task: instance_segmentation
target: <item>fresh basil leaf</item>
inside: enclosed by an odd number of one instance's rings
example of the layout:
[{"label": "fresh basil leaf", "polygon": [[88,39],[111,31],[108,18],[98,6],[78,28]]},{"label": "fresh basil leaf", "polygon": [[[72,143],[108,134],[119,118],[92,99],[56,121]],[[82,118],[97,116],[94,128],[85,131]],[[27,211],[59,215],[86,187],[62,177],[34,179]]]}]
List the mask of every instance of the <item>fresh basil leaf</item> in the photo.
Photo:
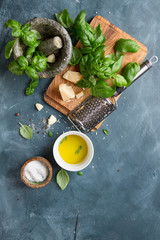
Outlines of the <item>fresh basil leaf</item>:
[{"label": "fresh basil leaf", "polygon": [[26,95],[32,95],[35,89],[38,85],[39,82],[38,79],[33,79],[30,83],[28,87],[26,89]]},{"label": "fresh basil leaf", "polygon": [[86,14],[86,13],[83,9],[77,16],[75,20],[74,21],[74,25],[76,26],[78,24],[82,26],[83,28],[86,24],[85,20]]},{"label": "fresh basil leaf", "polygon": [[88,38],[91,43],[94,42],[95,38],[93,30],[89,24],[87,22],[85,25],[84,31]]},{"label": "fresh basil leaf", "polygon": [[108,72],[110,69],[110,68],[104,65],[100,65],[102,66],[99,66],[99,71],[102,73]]},{"label": "fresh basil leaf", "polygon": [[95,37],[94,35],[95,39],[93,43],[92,42],[92,47],[95,48],[105,43],[106,40],[104,34],[103,34],[99,23],[98,25],[95,29]]},{"label": "fresh basil leaf", "polygon": [[116,55],[112,53],[110,54],[105,56],[105,58],[109,58],[114,61],[116,60]]},{"label": "fresh basil leaf", "polygon": [[89,78],[84,78],[82,79],[75,84],[77,86],[83,88],[90,88],[94,85],[87,79]]},{"label": "fresh basil leaf", "polygon": [[21,56],[19,57],[18,57],[17,61],[19,65],[20,65],[22,70],[25,70],[28,66],[28,61],[26,57],[22,56]]},{"label": "fresh basil leaf", "polygon": [[89,55],[85,55],[81,58],[80,65],[80,71],[83,76],[84,77],[88,77],[89,76],[88,72],[86,68],[89,57]]},{"label": "fresh basil leaf", "polygon": [[138,63],[134,62],[131,62],[127,64],[124,70],[123,75],[125,79],[126,79],[128,84],[126,85],[129,86],[131,84],[136,75],[139,71],[140,69],[140,65]]},{"label": "fresh basil leaf", "polygon": [[90,30],[91,34],[92,32],[94,36],[95,33],[95,30],[91,27],[89,23],[86,22],[85,25],[89,32]]},{"label": "fresh basil leaf", "polygon": [[29,29],[30,31],[31,25],[30,23],[26,23],[28,24],[24,24],[22,27],[22,31],[24,32],[27,31],[28,33]]},{"label": "fresh basil leaf", "polygon": [[88,81],[89,79],[89,81],[92,85],[93,86],[97,85],[96,84],[96,80],[94,76],[92,75],[90,75]]},{"label": "fresh basil leaf", "polygon": [[86,55],[84,55],[81,60],[80,63],[80,71],[84,78],[89,78],[90,75],[93,75],[94,76],[96,72],[93,67],[93,59],[94,59],[92,55],[90,54]]},{"label": "fresh basil leaf", "polygon": [[82,146],[81,144],[77,150],[76,150],[75,154],[79,154],[82,148]]},{"label": "fresh basil leaf", "polygon": [[77,174],[81,176],[84,175],[81,171],[78,171]]},{"label": "fresh basil leaf", "polygon": [[112,59],[107,57],[106,59],[106,56],[103,60],[103,65],[108,66],[112,65],[114,63],[114,59],[113,61]]},{"label": "fresh basil leaf", "polygon": [[109,135],[109,133],[107,129],[104,129],[103,131],[105,135]]},{"label": "fresh basil leaf", "polygon": [[108,73],[107,71],[105,72],[97,72],[96,74],[98,78],[104,80],[108,79],[111,75],[111,68],[108,68]]},{"label": "fresh basil leaf", "polygon": [[28,96],[33,94],[34,92],[34,88],[28,87],[26,89],[26,95]]},{"label": "fresh basil leaf", "polygon": [[69,175],[67,173],[64,169],[61,169],[57,174],[56,179],[57,183],[62,190],[64,190],[67,186],[69,182],[70,178],[69,180]]},{"label": "fresh basil leaf", "polygon": [[72,47],[72,56],[69,63],[71,65],[75,65],[79,63],[81,59],[82,56],[81,51],[73,46]]},{"label": "fresh basil leaf", "polygon": [[93,54],[93,56],[96,60],[96,58],[101,58],[99,59],[104,58],[105,50],[106,50],[106,46],[104,45],[100,45],[102,46],[97,47]]},{"label": "fresh basil leaf", "polygon": [[94,31],[89,24],[85,22],[85,24],[83,25],[79,23],[75,24],[77,25],[75,27],[74,25],[75,33],[80,39],[82,44],[87,47],[91,46],[92,43],[95,39],[94,34],[93,30]]},{"label": "fresh basil leaf", "polygon": [[76,25],[76,32],[81,41],[81,43],[85,46],[91,46],[91,40],[90,42],[91,34],[89,32],[88,33],[86,29],[85,32],[81,25],[77,24],[79,25]]},{"label": "fresh basil leaf", "polygon": [[93,64],[93,68],[97,71],[99,71],[100,67],[102,66],[102,62],[100,58],[96,58],[93,56],[94,59]]},{"label": "fresh basil leaf", "polygon": [[81,11],[76,18],[74,22],[74,26],[73,26],[72,30],[74,33],[74,35],[78,36],[80,38],[81,42],[84,46],[91,46],[91,44],[95,39],[94,35],[95,31],[93,29],[85,20],[86,13],[85,11]]},{"label": "fresh basil leaf", "polygon": [[40,33],[36,30],[32,29],[31,32],[32,32],[36,35],[37,39],[37,40],[41,39],[41,37]]},{"label": "fresh basil leaf", "polygon": [[36,88],[38,86],[39,82],[39,80],[37,79],[33,79],[30,83],[30,88]]},{"label": "fresh basil leaf", "polygon": [[44,54],[39,53],[41,52],[36,52],[36,55],[32,58],[31,63],[32,67],[37,71],[39,72],[44,71],[47,67],[47,59]]},{"label": "fresh basil leaf", "polygon": [[66,136],[60,141],[59,145],[60,145],[65,141],[67,141],[67,136]]},{"label": "fresh basil leaf", "polygon": [[103,80],[99,80],[96,84],[96,86],[92,87],[91,88],[91,94],[96,97],[108,98],[109,97],[113,96],[114,92],[115,92],[116,88],[115,86],[111,87]]},{"label": "fresh basil leaf", "polygon": [[20,126],[21,126],[20,129],[20,133],[23,138],[27,139],[31,139],[33,135],[33,132],[31,128],[26,125],[24,125],[19,122]]},{"label": "fresh basil leaf", "polygon": [[92,47],[81,47],[81,53],[86,54],[88,54],[92,52]]},{"label": "fresh basil leaf", "polygon": [[5,47],[5,58],[8,59],[9,59],[11,54],[13,50],[13,48],[17,40],[16,38],[15,40],[8,42]]},{"label": "fresh basil leaf", "polygon": [[122,53],[115,61],[112,66],[112,74],[117,73],[120,69],[121,68],[124,56]]},{"label": "fresh basil leaf", "polygon": [[128,52],[131,52],[136,53],[139,49],[140,48],[137,43],[136,41],[129,39],[124,39],[122,38],[118,40],[115,46],[115,49],[120,51],[122,52],[126,52],[124,53]]},{"label": "fresh basil leaf", "polygon": [[122,56],[123,56],[125,55],[121,52],[117,50],[115,56],[115,60],[118,58]]},{"label": "fresh basil leaf", "polygon": [[12,60],[14,61],[11,61],[8,67],[9,71],[13,73],[14,74],[19,75],[23,75],[24,74],[24,70],[21,69],[21,67],[16,60]]},{"label": "fresh basil leaf", "polygon": [[29,78],[37,80],[39,79],[39,77],[36,70],[33,68],[29,66],[28,66],[26,70],[25,69],[26,74],[30,77]]},{"label": "fresh basil leaf", "polygon": [[12,34],[13,37],[20,37],[21,35],[21,31],[22,33],[21,29],[13,29]]},{"label": "fresh basil leaf", "polygon": [[9,27],[13,29],[20,29],[21,27],[21,25],[18,21],[10,19],[9,21],[8,19],[7,23],[6,21],[4,25],[5,25],[5,28]]},{"label": "fresh basil leaf", "polygon": [[126,86],[127,85],[127,81],[126,80],[122,75],[118,74],[114,76],[114,81],[115,85],[119,87]]},{"label": "fresh basil leaf", "polygon": [[111,74],[111,67],[109,67],[105,65],[103,65],[103,58],[102,60],[100,59],[94,59],[92,65],[93,63],[93,67],[96,71],[96,75],[101,79],[107,79]]},{"label": "fresh basil leaf", "polygon": [[21,37],[25,45],[29,46],[30,47],[37,47],[40,43],[40,41],[37,41],[37,36],[34,32],[28,31],[24,31],[26,32],[22,31],[22,35]]},{"label": "fresh basil leaf", "polygon": [[58,13],[55,14],[57,20],[63,27],[71,29],[73,25],[73,23],[72,19],[71,19],[67,9],[64,9],[62,12]]},{"label": "fresh basil leaf", "polygon": [[28,47],[26,55],[27,60],[28,59],[32,58],[33,54],[35,51],[35,47]]},{"label": "fresh basil leaf", "polygon": [[53,137],[53,133],[50,131],[49,130],[48,135],[51,137]]}]

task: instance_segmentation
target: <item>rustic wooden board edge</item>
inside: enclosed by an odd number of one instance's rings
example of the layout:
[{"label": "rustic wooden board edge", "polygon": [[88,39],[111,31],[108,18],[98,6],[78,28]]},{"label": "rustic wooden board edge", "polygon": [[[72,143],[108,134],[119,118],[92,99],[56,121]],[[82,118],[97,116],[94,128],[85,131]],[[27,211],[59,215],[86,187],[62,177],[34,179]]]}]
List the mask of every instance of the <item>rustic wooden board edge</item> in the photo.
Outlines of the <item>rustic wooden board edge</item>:
[{"label": "rustic wooden board edge", "polygon": [[67,110],[69,109],[67,109],[63,106],[49,97],[47,94],[44,94],[44,99],[46,103],[47,103],[54,108],[59,111],[59,106],[60,106],[62,111],[60,112],[62,113],[66,116],[69,115],[70,112]]}]

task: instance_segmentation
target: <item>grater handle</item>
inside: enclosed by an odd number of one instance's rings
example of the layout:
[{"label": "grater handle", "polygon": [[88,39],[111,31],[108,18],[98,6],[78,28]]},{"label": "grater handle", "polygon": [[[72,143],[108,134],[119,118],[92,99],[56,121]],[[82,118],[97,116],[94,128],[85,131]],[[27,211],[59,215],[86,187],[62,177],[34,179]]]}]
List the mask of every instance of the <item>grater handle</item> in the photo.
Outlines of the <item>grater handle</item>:
[{"label": "grater handle", "polygon": [[[140,65],[140,70],[135,77],[130,85],[132,84],[141,76],[152,67],[152,65],[158,62],[158,57],[156,56],[152,56],[150,60],[147,60]],[[127,87],[118,87],[117,86],[116,91],[113,96],[115,97],[122,93],[126,88]]]}]

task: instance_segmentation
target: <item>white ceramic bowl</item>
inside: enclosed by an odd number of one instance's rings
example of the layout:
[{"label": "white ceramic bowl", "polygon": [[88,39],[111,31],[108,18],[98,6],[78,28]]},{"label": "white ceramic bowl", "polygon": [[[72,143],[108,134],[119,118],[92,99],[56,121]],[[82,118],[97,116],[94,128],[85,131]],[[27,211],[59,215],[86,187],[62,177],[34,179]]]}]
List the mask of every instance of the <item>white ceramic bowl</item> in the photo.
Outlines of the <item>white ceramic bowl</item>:
[{"label": "white ceramic bowl", "polygon": [[[60,167],[66,170],[71,171],[79,171],[85,168],[89,165],[93,158],[94,152],[94,148],[92,143],[88,136],[80,132],[74,131],[69,131],[59,136],[55,142],[53,148],[53,155],[55,159],[55,160]],[[75,164],[70,164],[64,161],[60,155],[59,150],[58,152],[58,148],[60,141],[65,137],[69,135],[78,135],[82,137],[86,142],[88,147],[88,153],[86,157],[81,163]]]}]

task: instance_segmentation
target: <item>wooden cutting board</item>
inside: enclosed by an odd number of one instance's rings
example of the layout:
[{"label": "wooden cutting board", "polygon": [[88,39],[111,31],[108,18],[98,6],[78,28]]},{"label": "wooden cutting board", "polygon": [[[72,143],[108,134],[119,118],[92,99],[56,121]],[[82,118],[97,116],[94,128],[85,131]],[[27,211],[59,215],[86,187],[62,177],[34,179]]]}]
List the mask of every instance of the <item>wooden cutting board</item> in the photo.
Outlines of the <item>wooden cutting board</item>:
[{"label": "wooden cutting board", "polygon": [[[136,53],[126,53],[124,57],[122,67],[119,73],[123,71],[124,65],[125,67],[127,63],[132,62],[136,62],[140,64],[141,64],[147,54],[147,50],[146,46],[141,43],[125,32],[120,29],[104,18],[100,16],[95,16],[91,22],[90,25],[94,28],[100,23],[102,31],[106,39],[105,46],[106,44],[106,50],[105,55],[112,53],[114,53],[114,48],[115,44],[120,38],[131,39],[135,40],[137,42],[140,47],[139,51]],[[66,115],[66,116],[80,104],[85,100],[87,99],[90,94],[90,90],[89,89],[85,89],[84,94],[84,96],[79,99],[73,99],[72,101],[68,102],[63,102],[59,92],[59,86],[61,83],[65,83],[68,85],[72,86],[75,92],[76,93],[80,92],[82,89],[76,86],[62,77],[65,72],[69,70],[75,71],[79,71],[79,70],[78,66],[72,66],[68,65],[66,69],[64,71],[57,75],[55,77],[49,86],[44,96],[44,100],[50,105],[62,113]],[[79,48],[81,45],[80,40],[75,47]],[[101,124],[102,123],[98,124],[94,130],[98,129]],[[111,100],[114,104],[114,100],[111,96]],[[115,99],[118,100],[119,96]],[[109,80],[108,82],[110,84],[111,84]]]}]

